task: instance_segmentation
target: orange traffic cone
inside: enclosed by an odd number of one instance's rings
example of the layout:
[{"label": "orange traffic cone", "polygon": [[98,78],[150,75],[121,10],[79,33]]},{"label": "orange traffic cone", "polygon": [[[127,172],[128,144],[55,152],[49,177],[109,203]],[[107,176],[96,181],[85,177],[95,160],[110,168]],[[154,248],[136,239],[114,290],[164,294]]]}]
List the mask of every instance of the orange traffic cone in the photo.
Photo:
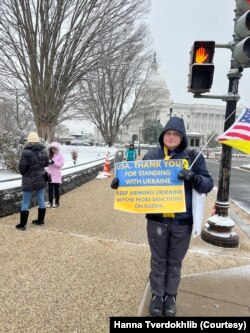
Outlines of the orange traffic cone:
[{"label": "orange traffic cone", "polygon": [[104,173],[109,174],[110,170],[110,163],[108,159],[108,155],[107,155],[105,160],[104,165],[103,171]]},{"label": "orange traffic cone", "polygon": [[111,176],[110,169],[110,163],[108,159],[108,155],[107,153],[103,168],[103,172],[99,172],[99,173],[96,178],[99,179],[101,179],[106,178]]}]

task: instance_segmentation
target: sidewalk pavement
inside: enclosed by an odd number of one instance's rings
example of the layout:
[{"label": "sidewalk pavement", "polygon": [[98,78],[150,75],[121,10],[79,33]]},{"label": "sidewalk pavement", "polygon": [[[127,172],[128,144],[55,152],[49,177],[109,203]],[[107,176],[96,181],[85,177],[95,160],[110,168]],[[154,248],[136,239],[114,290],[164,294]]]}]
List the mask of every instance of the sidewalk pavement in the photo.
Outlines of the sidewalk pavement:
[{"label": "sidewalk pavement", "polygon": [[[182,269],[182,277],[177,298],[177,317],[221,317],[226,316],[231,317],[250,316],[250,293],[248,292],[250,283],[250,216],[242,211],[232,203],[229,211],[230,217],[237,223],[233,230],[239,235],[240,241],[240,247],[232,249],[217,247],[202,241],[200,237],[193,238]],[[204,218],[204,224],[211,215],[211,211],[216,198],[216,194],[213,190],[207,197]],[[151,296],[149,282],[146,289],[144,305],[140,309],[139,316],[148,316],[148,309]]]},{"label": "sidewalk pavement", "polygon": [[[110,187],[111,178],[106,179],[96,179],[62,196],[60,207],[47,209],[46,222],[43,227],[32,225],[31,220],[37,217],[37,207],[30,210],[29,223],[26,231],[15,230],[15,225],[18,221],[19,214],[0,218],[0,270],[0,332],[29,333],[92,333],[109,332],[109,316],[147,316],[150,293],[148,280],[150,260],[150,254],[146,233],[146,221],[143,214],[132,214],[113,210],[114,192]],[[177,300],[177,316],[250,316],[250,297],[249,293],[250,271],[250,239],[246,233],[237,224],[234,228],[240,238],[240,247],[235,249],[220,248],[204,242],[198,237],[193,239],[183,266],[182,279]],[[207,195],[204,222],[209,216],[215,200],[215,191]]]}]

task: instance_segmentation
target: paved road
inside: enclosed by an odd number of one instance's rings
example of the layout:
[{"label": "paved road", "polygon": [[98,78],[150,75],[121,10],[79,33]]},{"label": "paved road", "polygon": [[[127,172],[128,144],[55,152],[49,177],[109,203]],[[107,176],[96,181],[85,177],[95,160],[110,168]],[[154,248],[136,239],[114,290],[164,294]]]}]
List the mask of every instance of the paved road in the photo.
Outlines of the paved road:
[{"label": "paved road", "polygon": [[[230,186],[230,197],[238,206],[244,210],[250,215],[250,170],[245,170],[238,167],[231,167]],[[220,164],[212,160],[207,160],[207,165],[209,170],[214,178],[215,186],[218,186],[219,172]]]}]

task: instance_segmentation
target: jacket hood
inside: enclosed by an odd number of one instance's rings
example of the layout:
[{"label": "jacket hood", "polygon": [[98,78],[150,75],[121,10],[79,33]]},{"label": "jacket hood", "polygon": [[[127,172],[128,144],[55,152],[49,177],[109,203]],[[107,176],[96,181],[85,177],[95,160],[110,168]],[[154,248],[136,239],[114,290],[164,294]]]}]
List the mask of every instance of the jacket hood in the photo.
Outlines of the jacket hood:
[{"label": "jacket hood", "polygon": [[47,148],[48,152],[51,148],[56,148],[59,152],[61,144],[58,142],[53,142],[51,143],[47,146]]},{"label": "jacket hood", "polygon": [[183,119],[179,117],[171,117],[170,119],[165,126],[161,133],[159,137],[159,142],[161,147],[163,148],[164,145],[163,140],[164,133],[168,130],[174,130],[181,134],[182,136],[182,140],[178,148],[176,149],[181,151],[184,150],[187,146],[187,140],[186,131]]}]

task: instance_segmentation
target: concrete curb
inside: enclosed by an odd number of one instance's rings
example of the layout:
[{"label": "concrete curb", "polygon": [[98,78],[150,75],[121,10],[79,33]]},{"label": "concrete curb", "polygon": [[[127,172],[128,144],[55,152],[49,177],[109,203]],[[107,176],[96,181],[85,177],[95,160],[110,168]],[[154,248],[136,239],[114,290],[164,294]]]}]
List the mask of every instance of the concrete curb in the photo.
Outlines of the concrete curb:
[{"label": "concrete curb", "polygon": [[240,227],[242,231],[244,231],[248,236],[250,239],[250,226],[246,224],[244,220],[239,217],[233,210],[232,208],[229,208],[229,215],[236,224]]}]

